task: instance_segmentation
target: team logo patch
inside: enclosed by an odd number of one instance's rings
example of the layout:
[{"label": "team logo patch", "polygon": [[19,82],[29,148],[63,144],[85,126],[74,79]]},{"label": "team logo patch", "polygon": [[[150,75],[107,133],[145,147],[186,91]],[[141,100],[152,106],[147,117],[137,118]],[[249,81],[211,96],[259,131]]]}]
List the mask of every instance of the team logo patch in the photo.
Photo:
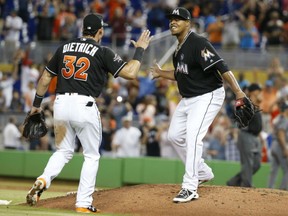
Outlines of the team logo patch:
[{"label": "team logo patch", "polygon": [[179,15],[179,10],[178,9],[174,9],[172,13],[172,14]]},{"label": "team logo patch", "polygon": [[201,49],[201,55],[204,59],[206,61],[210,59],[210,62],[213,62],[212,57],[216,56],[206,48],[205,47],[202,51]]},{"label": "team logo patch", "polygon": [[114,62],[118,62],[118,63],[122,61],[122,58],[117,54],[116,53],[113,59]]}]

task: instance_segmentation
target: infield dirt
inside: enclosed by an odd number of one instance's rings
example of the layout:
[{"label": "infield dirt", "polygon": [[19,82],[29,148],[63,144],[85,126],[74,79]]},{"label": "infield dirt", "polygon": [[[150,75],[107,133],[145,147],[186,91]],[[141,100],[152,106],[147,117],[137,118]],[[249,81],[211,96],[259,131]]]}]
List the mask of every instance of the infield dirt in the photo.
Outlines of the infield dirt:
[{"label": "infield dirt", "polygon": [[[102,211],[101,213],[123,214],[145,216],[178,216],[189,215],[204,216],[228,215],[226,216],[239,215],[244,216],[249,215],[254,216],[275,215],[280,216],[288,215],[288,192],[274,189],[262,189],[220,186],[201,185],[198,190],[200,196],[198,200],[194,200],[188,203],[176,204],[172,202],[173,197],[179,192],[180,185],[172,184],[154,184],[150,185],[144,184],[142,185],[127,186],[119,188],[95,191],[93,204]],[[72,194],[63,197],[59,197],[40,200],[37,205],[42,207],[64,209],[73,211],[75,202],[76,195]]]}]

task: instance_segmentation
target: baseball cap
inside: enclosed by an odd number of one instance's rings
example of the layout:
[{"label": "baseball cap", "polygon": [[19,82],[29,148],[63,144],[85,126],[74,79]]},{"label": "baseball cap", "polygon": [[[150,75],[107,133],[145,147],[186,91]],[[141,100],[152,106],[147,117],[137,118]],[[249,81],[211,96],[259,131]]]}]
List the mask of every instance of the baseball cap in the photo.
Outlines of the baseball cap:
[{"label": "baseball cap", "polygon": [[91,14],[86,15],[83,20],[83,28],[84,30],[95,31],[101,28],[102,27],[107,26],[109,25],[103,22],[103,17],[100,15],[95,13],[91,13]]},{"label": "baseball cap", "polygon": [[190,12],[185,8],[183,7],[178,7],[174,9],[170,12],[172,13],[166,14],[166,18],[171,19],[172,17],[176,17],[184,20],[190,20],[192,19],[191,16]]},{"label": "baseball cap", "polygon": [[253,83],[249,85],[247,89],[250,93],[251,92],[258,90],[262,90],[262,89],[260,85],[256,83]]}]

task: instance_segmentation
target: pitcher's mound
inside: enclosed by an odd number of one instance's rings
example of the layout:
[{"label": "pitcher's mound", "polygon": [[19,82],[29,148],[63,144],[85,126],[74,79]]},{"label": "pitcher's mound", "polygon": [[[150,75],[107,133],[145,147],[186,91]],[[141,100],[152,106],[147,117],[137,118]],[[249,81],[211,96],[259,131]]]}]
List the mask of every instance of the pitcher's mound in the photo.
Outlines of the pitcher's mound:
[{"label": "pitcher's mound", "polygon": [[[288,192],[274,189],[260,189],[233,187],[203,185],[199,187],[198,192],[200,196],[198,200],[194,200],[190,202],[176,204],[171,201],[176,196],[180,189],[180,185],[170,184],[142,184],[144,185],[129,186],[113,189],[105,190],[101,190],[94,193],[94,200],[93,204],[104,214],[123,214],[144,216],[164,216],[203,215],[208,216],[225,215],[229,216],[236,215],[260,215],[275,215],[280,216],[288,215]],[[74,210],[75,200],[76,195],[72,194],[64,197],[57,197],[44,200],[40,200],[37,206],[41,206],[47,208],[54,208]]]}]

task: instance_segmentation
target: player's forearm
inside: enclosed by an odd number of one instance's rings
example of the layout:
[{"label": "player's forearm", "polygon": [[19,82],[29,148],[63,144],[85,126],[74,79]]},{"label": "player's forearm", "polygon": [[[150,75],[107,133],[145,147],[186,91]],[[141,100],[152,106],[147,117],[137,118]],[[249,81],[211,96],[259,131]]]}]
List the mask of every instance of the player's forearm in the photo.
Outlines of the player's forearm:
[{"label": "player's forearm", "polygon": [[223,77],[225,81],[227,81],[230,87],[236,96],[236,100],[237,99],[244,97],[245,97],[245,94],[241,89],[235,77],[231,71],[228,71],[224,73],[223,72],[222,77]]},{"label": "player's forearm", "polygon": [[175,70],[161,70],[163,69],[157,71],[157,72],[160,76],[160,77],[171,80],[175,80],[174,71]]},{"label": "player's forearm", "polygon": [[38,83],[37,87],[36,94],[41,96],[45,95],[46,92],[48,88],[52,78],[53,76],[47,71],[45,69]]},{"label": "player's forearm", "polygon": [[137,78],[138,72],[140,68],[141,64],[140,61],[132,59],[132,60],[129,61],[122,69],[119,74],[120,77],[122,77],[126,79],[132,80]]}]

